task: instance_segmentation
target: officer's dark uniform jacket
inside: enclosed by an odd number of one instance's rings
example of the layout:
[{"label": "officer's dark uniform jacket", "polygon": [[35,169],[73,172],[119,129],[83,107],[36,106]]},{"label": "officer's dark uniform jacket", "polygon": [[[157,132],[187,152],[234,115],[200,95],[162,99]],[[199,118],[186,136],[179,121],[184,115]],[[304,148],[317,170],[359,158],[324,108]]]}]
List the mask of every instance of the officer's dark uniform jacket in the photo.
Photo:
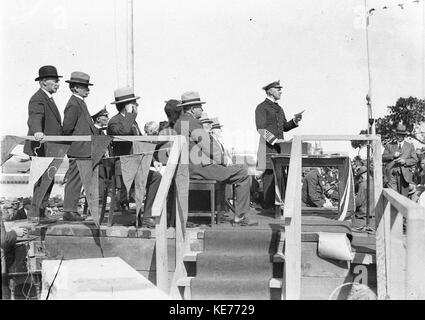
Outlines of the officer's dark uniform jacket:
[{"label": "officer's dark uniform jacket", "polygon": [[260,134],[260,140],[257,155],[257,167],[259,170],[272,169],[271,155],[280,153],[280,148],[279,144],[272,144],[278,139],[283,139],[284,137],[283,133],[292,129],[298,126],[293,120],[287,121],[283,110],[281,106],[267,98],[263,102],[258,105],[255,111],[256,126],[257,130]]}]

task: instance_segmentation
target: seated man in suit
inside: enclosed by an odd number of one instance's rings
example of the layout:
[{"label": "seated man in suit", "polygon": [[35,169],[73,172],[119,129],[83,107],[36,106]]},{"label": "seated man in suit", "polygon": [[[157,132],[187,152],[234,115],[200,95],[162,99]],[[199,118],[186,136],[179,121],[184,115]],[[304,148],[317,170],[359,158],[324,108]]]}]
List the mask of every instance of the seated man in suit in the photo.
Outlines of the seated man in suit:
[{"label": "seated man in suit", "polygon": [[321,167],[310,169],[306,175],[303,180],[302,189],[302,202],[303,206],[312,207],[332,207],[332,204],[328,198],[326,198],[324,191],[325,182],[323,170]]},{"label": "seated man in suit", "polygon": [[407,142],[405,139],[408,133],[404,124],[398,124],[396,131],[396,139],[386,145],[382,156],[382,160],[385,165],[385,173],[387,181],[387,187],[391,188],[404,196],[408,196],[410,184],[413,184],[413,176],[414,166],[417,164],[418,160],[415,149],[412,143]]},{"label": "seated man in suit", "polygon": [[12,220],[18,220],[27,219],[27,218],[29,215],[31,208],[31,201],[29,198],[25,198],[22,202],[22,207],[18,209],[15,215],[13,216]]},{"label": "seated man in suit", "polygon": [[214,180],[228,184],[235,184],[236,201],[235,206],[235,215],[233,223],[241,225],[258,225],[258,222],[249,221],[248,217],[250,206],[250,178],[245,165],[232,165],[226,166],[223,154],[215,141],[203,127],[200,121],[203,109],[201,105],[206,102],[202,102],[197,92],[187,92],[182,95],[182,101],[180,105],[183,109],[183,113],[177,121],[174,128],[178,134],[184,135],[189,143],[189,171],[190,179],[209,180]]},{"label": "seated man in suit", "polygon": [[[143,135],[136,121],[136,118],[138,114],[138,105],[137,101],[140,97],[135,96],[132,87],[124,87],[114,91],[115,101],[111,103],[116,105],[118,113],[109,120],[107,131],[108,135]],[[161,179],[161,175],[159,172],[149,170],[146,186],[146,196],[143,219],[140,218],[139,213],[137,213],[138,225],[144,226],[150,228],[155,227],[155,222],[152,216],[152,207]],[[127,141],[113,143],[112,150],[113,156],[127,155],[132,154],[132,142]],[[118,158],[115,162],[115,171],[117,186],[121,191],[120,195],[121,201],[126,201],[127,193],[122,179],[121,162]]]}]

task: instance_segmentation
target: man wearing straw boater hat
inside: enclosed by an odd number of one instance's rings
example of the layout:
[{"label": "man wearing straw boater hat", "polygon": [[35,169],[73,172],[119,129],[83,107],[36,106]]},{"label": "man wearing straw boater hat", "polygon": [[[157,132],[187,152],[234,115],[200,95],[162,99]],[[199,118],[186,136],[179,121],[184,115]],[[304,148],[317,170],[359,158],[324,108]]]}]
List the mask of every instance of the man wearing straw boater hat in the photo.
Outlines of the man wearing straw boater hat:
[{"label": "man wearing straw boater hat", "polygon": [[207,131],[203,128],[202,124],[199,120],[202,115],[203,108],[202,105],[206,103],[201,100],[198,92],[191,91],[182,94],[182,101],[180,105],[183,109],[183,113],[176,123],[174,128],[178,134],[185,135],[189,143],[189,155],[190,153],[189,169],[190,179],[205,180],[214,180],[228,184],[235,184],[236,199],[235,208],[235,215],[233,223],[244,226],[249,225],[258,225],[258,222],[250,221],[247,216],[250,209],[250,181],[246,166],[242,165],[232,165],[226,166],[219,148],[211,147],[212,141]]},{"label": "man wearing straw boater hat", "polygon": [[[69,85],[72,94],[65,108],[63,125],[64,135],[74,135],[78,136],[93,135],[100,135],[99,129],[95,127],[94,123],[89,113],[85,100],[90,91],[89,86],[92,86],[89,75],[83,72],[72,72],[70,79],[66,81]],[[86,219],[78,213],[78,206],[80,195],[82,188],[82,183],[77,165],[76,159],[90,159],[91,155],[91,141],[73,141],[67,153],[69,158],[69,168],[66,174],[67,180],[64,191],[64,209],[63,220],[68,221],[82,221]]]},{"label": "man wearing straw boater hat", "polygon": [[396,191],[405,196],[408,196],[409,192],[409,185],[414,183],[413,180],[413,175],[414,167],[418,161],[415,148],[413,144],[405,140],[409,133],[406,129],[406,125],[399,123],[395,131],[396,138],[390,143],[386,144],[382,157],[382,161],[386,164],[385,168],[385,172],[387,183],[387,187],[391,188]]},{"label": "man wearing straw boater hat", "polygon": [[287,122],[283,109],[278,103],[282,94],[280,81],[275,81],[261,88],[266,92],[266,97],[264,101],[259,104],[256,108],[255,113],[256,128],[260,135],[259,147],[257,154],[257,170],[262,171],[263,187],[263,209],[266,211],[274,211],[275,205],[275,190],[274,175],[271,159],[271,155],[280,153],[280,143],[284,143],[284,132],[288,131],[298,126],[298,124],[302,117],[302,112],[295,115],[293,119]]},{"label": "man wearing straw boater hat", "polygon": [[[141,97],[135,96],[133,87],[125,87],[115,90],[114,94],[115,100],[110,104],[115,104],[117,109],[118,113],[109,120],[107,131],[108,135],[143,135],[136,120],[138,113],[138,105],[137,100]],[[146,186],[146,198],[143,219],[140,218],[139,213],[137,213],[138,225],[145,227],[151,228],[155,227],[155,221],[152,217],[152,205],[162,177],[160,173],[155,171],[150,170],[148,174]],[[119,158],[115,162],[115,171],[117,186],[120,191],[120,200],[126,208],[128,202],[126,189],[122,180],[121,165]],[[132,142],[126,141],[113,143],[112,151],[114,156],[128,155],[132,153]]]},{"label": "man wearing straw boater hat", "polygon": [[[53,98],[53,94],[59,89],[59,80],[62,76],[58,75],[57,70],[54,66],[46,65],[39,68],[38,77],[34,80],[39,82],[40,87],[34,95],[30,99],[28,107],[28,136],[34,136],[36,141],[26,141],[24,147],[24,152],[32,157],[58,156],[57,144],[53,143],[41,143],[45,135],[59,136],[63,134],[61,116]],[[32,201],[32,209],[28,218],[30,219],[40,217],[39,222],[42,223],[55,222],[47,217],[46,218],[45,212],[50,194],[55,182],[52,180],[42,200],[39,210],[36,210],[36,206],[35,202],[39,197],[43,177],[38,180],[34,186]]]}]

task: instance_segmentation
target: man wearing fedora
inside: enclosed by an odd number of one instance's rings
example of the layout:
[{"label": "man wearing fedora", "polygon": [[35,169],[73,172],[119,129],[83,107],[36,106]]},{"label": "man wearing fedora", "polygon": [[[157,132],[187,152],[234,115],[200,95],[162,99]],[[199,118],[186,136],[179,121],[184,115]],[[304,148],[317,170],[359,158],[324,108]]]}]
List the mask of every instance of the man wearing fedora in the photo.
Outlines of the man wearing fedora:
[{"label": "man wearing fedora", "polygon": [[301,113],[295,115],[293,119],[287,121],[285,114],[282,108],[278,103],[282,94],[282,87],[279,80],[270,83],[262,88],[266,93],[266,99],[256,107],[255,114],[256,128],[260,135],[259,147],[257,154],[257,170],[262,171],[263,189],[263,208],[267,211],[274,211],[275,205],[275,186],[273,169],[271,156],[280,153],[280,143],[284,143],[284,133],[292,129],[297,127],[299,122],[302,118]]},{"label": "man wearing fedora", "polygon": [[[62,156],[58,148],[60,145],[52,142],[41,143],[45,135],[59,136],[63,134],[61,116],[57,107],[53,99],[53,95],[59,88],[59,79],[63,76],[59,76],[55,67],[47,64],[39,69],[39,74],[35,81],[38,81],[40,87],[37,91],[31,98],[28,105],[28,136],[34,136],[36,141],[26,141],[24,147],[24,152],[32,157],[58,156]],[[55,221],[46,217],[45,212],[50,194],[55,182],[52,180],[42,200],[41,207],[37,210],[35,201],[40,197],[41,187],[43,177],[37,181],[34,187],[34,192],[32,200],[32,208],[29,219],[38,218],[40,223]]]},{"label": "man wearing fedora", "polygon": [[413,175],[414,167],[418,161],[414,145],[405,139],[409,133],[406,129],[406,125],[399,123],[395,131],[396,139],[386,145],[382,156],[382,160],[385,165],[385,174],[387,187],[391,188],[396,191],[405,196],[408,196],[409,192],[409,185],[414,184],[413,179]]},{"label": "man wearing fedora", "polygon": [[[117,109],[118,113],[109,120],[107,131],[108,135],[143,135],[136,120],[138,113],[138,105],[137,100],[141,97],[135,96],[133,87],[125,87],[115,90],[114,94],[115,100],[110,104],[115,104]],[[146,186],[146,195],[145,206],[143,215],[143,219],[140,219],[139,213],[137,213],[138,225],[144,226],[150,228],[155,227],[155,222],[152,216],[152,205],[162,177],[159,172],[149,170]],[[121,163],[118,157],[115,162],[115,172],[117,187],[120,191],[120,198],[123,203],[128,202],[126,189],[122,180]],[[114,142],[112,146],[112,151],[114,156],[128,155],[132,153],[132,142],[124,142]]]},{"label": "man wearing fedora", "polygon": [[[92,86],[89,75],[82,72],[72,72],[70,80],[66,80],[72,93],[72,94],[65,108],[63,126],[64,135],[74,135],[78,136],[91,135],[99,135],[100,131],[94,124],[93,120],[89,113],[85,100],[90,91],[89,86]],[[69,158],[69,168],[66,174],[68,179],[65,186],[64,193],[64,209],[63,220],[68,221],[82,221],[86,219],[78,213],[78,206],[80,195],[82,188],[82,183],[77,164],[77,159],[91,159],[91,141],[73,141],[67,153]]]},{"label": "man wearing fedora", "polygon": [[182,94],[181,104],[179,104],[183,109],[183,113],[176,123],[174,128],[178,134],[183,135],[189,140],[189,171],[190,179],[207,180],[214,180],[228,184],[235,184],[236,201],[235,206],[235,216],[233,222],[240,225],[258,225],[258,222],[250,221],[247,216],[250,209],[250,181],[246,166],[242,165],[232,165],[226,166],[223,159],[222,153],[213,138],[211,139],[209,133],[203,128],[202,124],[199,120],[202,115],[203,108],[202,106],[205,102],[201,101],[200,97],[198,92],[191,91]]}]

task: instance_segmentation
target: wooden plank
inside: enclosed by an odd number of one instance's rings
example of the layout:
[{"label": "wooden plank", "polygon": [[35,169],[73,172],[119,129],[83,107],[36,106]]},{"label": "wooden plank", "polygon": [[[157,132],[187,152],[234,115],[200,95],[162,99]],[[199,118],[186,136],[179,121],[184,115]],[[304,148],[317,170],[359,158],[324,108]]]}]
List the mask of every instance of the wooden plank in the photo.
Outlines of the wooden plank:
[{"label": "wooden plank", "polygon": [[425,299],[425,274],[424,270],[425,262],[425,208],[417,206],[419,207],[415,210],[409,210],[407,214],[407,230],[406,245],[407,249],[406,256],[406,288],[405,299]]},{"label": "wooden plank", "polygon": [[167,220],[166,203],[164,203],[163,208],[162,214],[156,218],[156,225],[155,229],[156,233],[156,259],[157,281],[157,287],[168,294],[168,261],[167,238]]},{"label": "wooden plank", "polygon": [[378,135],[297,135],[299,136],[294,136],[304,141],[345,141],[349,140],[370,141],[380,141],[380,136]]},{"label": "wooden plank", "polygon": [[[298,300],[300,298],[301,282],[301,196],[299,190],[301,190],[301,139],[296,135],[292,141],[291,156],[288,177],[288,182],[292,187],[286,189],[284,210],[285,226],[285,259],[286,257],[285,267],[286,299]],[[284,294],[282,291],[282,299]]]},{"label": "wooden plank", "polygon": [[[164,136],[120,136],[114,137],[112,141],[142,141],[148,142],[153,141],[173,141],[181,136],[174,135],[172,136]],[[78,135],[70,136],[56,136],[46,135],[41,142],[52,141],[64,142],[79,141],[91,141],[91,136],[76,136]],[[20,138],[25,139],[31,141],[36,141],[34,136],[17,136]]]},{"label": "wooden plank", "polygon": [[398,210],[391,205],[391,218],[390,241],[385,243],[390,249],[389,255],[390,259],[386,261],[389,265],[389,272],[387,274],[389,281],[387,290],[390,299],[395,300],[405,299],[405,250],[403,244],[403,216],[398,211]]}]

